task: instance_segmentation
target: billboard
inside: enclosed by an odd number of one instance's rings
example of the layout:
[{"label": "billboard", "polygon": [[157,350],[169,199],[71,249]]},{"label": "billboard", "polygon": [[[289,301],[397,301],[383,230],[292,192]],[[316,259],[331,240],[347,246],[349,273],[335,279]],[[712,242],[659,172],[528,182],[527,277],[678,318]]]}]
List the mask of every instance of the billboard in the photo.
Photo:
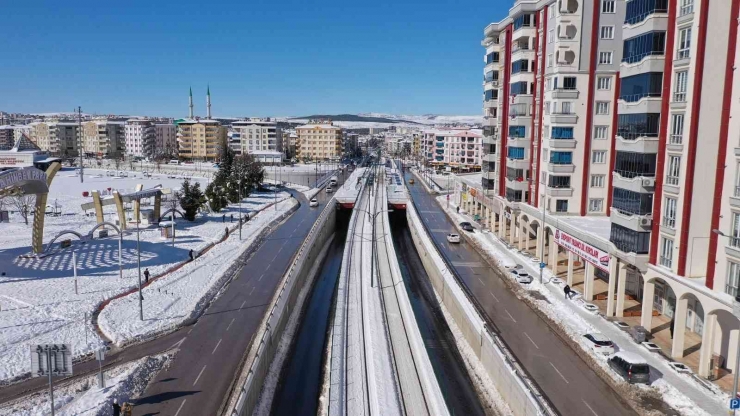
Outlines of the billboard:
[{"label": "billboard", "polygon": [[572,252],[601,270],[609,272],[609,268],[610,258],[608,253],[582,241],[579,239],[563,231],[556,229],[554,236],[554,240],[559,246],[563,247],[567,250]]}]

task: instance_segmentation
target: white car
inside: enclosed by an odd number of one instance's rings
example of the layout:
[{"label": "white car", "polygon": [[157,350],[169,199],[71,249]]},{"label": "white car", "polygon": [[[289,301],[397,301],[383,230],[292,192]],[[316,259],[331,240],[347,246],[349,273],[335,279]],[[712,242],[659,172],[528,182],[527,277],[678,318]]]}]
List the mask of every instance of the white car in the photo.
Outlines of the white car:
[{"label": "white car", "polygon": [[449,243],[460,243],[461,239],[460,240],[460,235],[455,233],[449,233],[451,234],[447,234],[446,238]]},{"label": "white car", "polygon": [[607,337],[600,333],[589,333],[583,336],[595,352],[606,355],[614,354],[615,351],[613,342]]},{"label": "white car", "polygon": [[317,198],[312,198],[309,203],[309,206],[312,207],[317,207],[319,204]]},{"label": "white car", "polygon": [[326,193],[332,193],[334,191],[332,187],[330,186],[326,188]]},{"label": "white car", "polygon": [[515,273],[514,272],[517,281],[518,283],[527,284],[532,283],[533,279],[527,272],[520,269],[517,269]]}]

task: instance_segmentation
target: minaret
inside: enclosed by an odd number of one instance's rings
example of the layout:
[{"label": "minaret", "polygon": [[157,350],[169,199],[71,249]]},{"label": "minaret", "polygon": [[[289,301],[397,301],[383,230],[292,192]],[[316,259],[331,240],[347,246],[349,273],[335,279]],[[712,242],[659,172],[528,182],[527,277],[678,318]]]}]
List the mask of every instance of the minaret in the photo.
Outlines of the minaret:
[{"label": "minaret", "polygon": [[207,119],[211,119],[211,103],[210,88],[208,85],[207,94]]},{"label": "minaret", "polygon": [[190,119],[194,118],[194,114],[193,113],[194,109],[192,91],[192,87],[190,88],[189,103],[189,117]]}]

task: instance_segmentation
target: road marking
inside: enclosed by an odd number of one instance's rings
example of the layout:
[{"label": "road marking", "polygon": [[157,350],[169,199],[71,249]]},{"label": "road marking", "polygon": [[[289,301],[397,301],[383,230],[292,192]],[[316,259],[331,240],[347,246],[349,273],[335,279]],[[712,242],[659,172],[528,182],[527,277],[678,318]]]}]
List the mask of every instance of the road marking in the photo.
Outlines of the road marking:
[{"label": "road marking", "polygon": [[235,318],[232,318],[232,319],[229,325],[227,326],[226,331],[228,331],[233,323],[234,323]]},{"label": "road marking", "polygon": [[194,387],[197,383],[199,379],[204,371],[206,367],[206,365],[204,365],[199,374],[195,380],[195,383],[194,381],[193,385]]},{"label": "road marking", "polygon": [[479,276],[478,279],[484,286],[485,284],[485,283]]},{"label": "road marking", "polygon": [[595,416],[599,416],[598,415],[585,400],[582,400],[582,401],[589,409]]},{"label": "road marking", "polygon": [[193,330],[193,328],[191,328],[188,332],[187,334],[189,335]]},{"label": "road marking", "polygon": [[550,362],[550,364],[560,376],[567,384],[569,384],[568,380],[564,377],[562,373]]},{"label": "road marking", "polygon": [[241,310],[246,302],[246,300],[244,301],[243,302],[240,307],[239,310]]},{"label": "road marking", "polygon": [[498,298],[491,292],[490,291],[491,296],[497,301],[495,302],[499,302]]},{"label": "road marking", "polygon": [[250,297],[253,292],[255,288],[256,287],[253,287],[250,292],[249,295]]},{"label": "road marking", "polygon": [[505,309],[505,311],[509,316],[512,320],[513,321],[516,323],[516,321],[512,315],[508,312],[509,311]]},{"label": "road marking", "polygon": [[183,407],[186,401],[186,399],[185,399],[178,408],[177,413],[176,411],[175,416],[177,416]]},{"label": "road marking", "polygon": [[262,281],[261,280],[264,275],[264,273],[261,275],[260,276],[258,279],[258,281]]},{"label": "road marking", "polygon": [[523,332],[525,336],[529,339],[536,348],[539,349],[539,347],[537,345],[532,339],[526,332]]},{"label": "road marking", "polygon": [[219,340],[214,349],[212,352],[212,356],[214,354],[222,341],[222,339],[219,339]]}]

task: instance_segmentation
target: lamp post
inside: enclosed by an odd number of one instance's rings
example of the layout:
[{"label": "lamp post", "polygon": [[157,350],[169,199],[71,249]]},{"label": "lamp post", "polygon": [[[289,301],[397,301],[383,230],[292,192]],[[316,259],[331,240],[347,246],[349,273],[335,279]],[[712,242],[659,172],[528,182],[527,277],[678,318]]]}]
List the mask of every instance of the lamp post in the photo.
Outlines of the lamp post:
[{"label": "lamp post", "polygon": [[143,320],[143,306],[142,302],[143,300],[141,282],[141,267],[140,244],[140,238],[139,217],[135,218],[137,229],[137,256],[138,278],[139,305],[140,313],[140,320],[144,321]]},{"label": "lamp post", "polygon": [[[733,399],[737,397],[738,385],[740,369],[740,342],[738,342],[736,346],[736,356],[735,365],[733,371],[733,380],[732,397]],[[732,239],[736,238],[725,234],[721,231],[717,229],[713,229],[712,232],[720,236]],[[735,305],[740,301],[740,296],[737,292],[735,295]],[[736,316],[736,318],[740,319],[740,316]]]},{"label": "lamp post", "polygon": [[239,197],[239,238],[241,241],[242,237],[242,200],[241,191],[242,185],[240,179],[239,183],[239,187],[238,191]]}]

